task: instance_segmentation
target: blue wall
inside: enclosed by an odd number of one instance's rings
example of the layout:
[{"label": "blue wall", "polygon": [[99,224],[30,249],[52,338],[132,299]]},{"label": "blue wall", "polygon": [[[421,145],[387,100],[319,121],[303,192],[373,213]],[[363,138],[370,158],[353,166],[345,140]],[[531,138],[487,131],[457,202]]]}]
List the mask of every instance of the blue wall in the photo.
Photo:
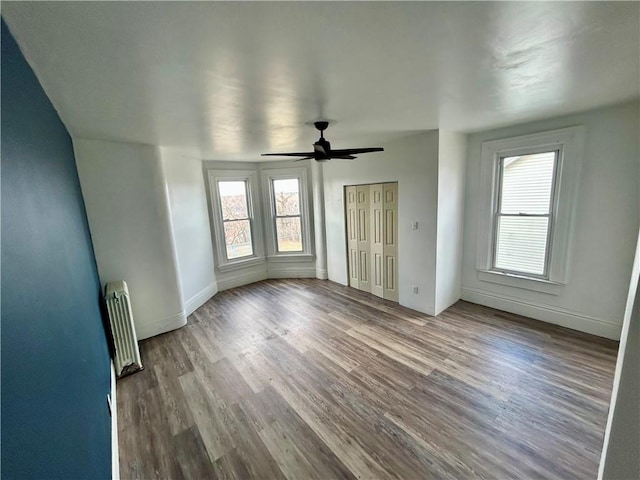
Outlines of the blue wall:
[{"label": "blue wall", "polygon": [[73,153],[71,138],[2,20],[1,31],[1,395],[1,472],[3,478],[108,478],[111,474],[111,430],[106,398],[110,390],[110,372],[109,355],[99,302],[100,285]]}]

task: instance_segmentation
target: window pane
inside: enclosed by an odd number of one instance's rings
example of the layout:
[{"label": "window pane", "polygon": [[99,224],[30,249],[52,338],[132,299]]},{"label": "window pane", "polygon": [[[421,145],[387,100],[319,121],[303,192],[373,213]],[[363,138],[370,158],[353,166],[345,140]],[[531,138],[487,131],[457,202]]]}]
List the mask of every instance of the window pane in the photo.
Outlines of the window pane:
[{"label": "window pane", "polygon": [[303,251],[301,228],[301,221],[300,217],[289,217],[285,218],[276,218],[276,225],[277,247],[279,252]]},{"label": "window pane", "polygon": [[224,231],[227,256],[229,260],[252,255],[253,251],[251,235],[251,226],[249,220],[234,220],[230,221],[224,222]]},{"label": "window pane", "polygon": [[519,213],[538,214],[545,214],[549,213],[556,155],[556,151],[544,153],[503,158],[501,198],[501,213],[515,214]]},{"label": "window pane", "polygon": [[548,217],[500,217],[498,221],[495,267],[499,269],[540,275],[544,274],[545,261],[547,244],[548,222]]},{"label": "window pane", "polygon": [[276,216],[295,215],[300,215],[299,196],[299,183],[298,179],[282,179],[273,181],[274,199],[276,212]]},{"label": "window pane", "polygon": [[220,197],[223,220],[229,220],[249,217],[248,212],[246,189],[246,181],[219,181],[218,186]]}]

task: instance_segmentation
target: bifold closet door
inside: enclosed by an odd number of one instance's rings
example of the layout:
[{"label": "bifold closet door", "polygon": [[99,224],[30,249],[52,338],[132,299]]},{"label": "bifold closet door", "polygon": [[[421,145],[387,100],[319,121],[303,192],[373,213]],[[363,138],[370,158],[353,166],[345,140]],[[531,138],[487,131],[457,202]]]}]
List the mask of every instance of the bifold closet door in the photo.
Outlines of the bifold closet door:
[{"label": "bifold closet door", "polygon": [[349,286],[359,289],[358,246],[357,204],[357,195],[355,186],[345,187],[346,212],[348,268],[349,280]]},{"label": "bifold closet door", "polygon": [[372,293],[382,298],[398,301],[397,274],[397,183],[386,183],[345,187],[349,286]]},{"label": "bifold closet door", "polygon": [[371,270],[370,266],[371,262],[370,257],[371,248],[370,235],[370,185],[356,186],[357,207],[358,247],[358,273],[359,289],[367,292],[371,292]]},{"label": "bifold closet door", "polygon": [[375,184],[369,186],[370,192],[370,237],[371,241],[370,245],[371,267],[371,292],[379,297],[384,298],[384,235],[383,208],[383,184]]},{"label": "bifold closet door", "polygon": [[384,233],[383,237],[384,273],[384,287],[383,298],[394,301],[399,301],[398,282],[398,248],[397,244],[398,230],[398,183],[385,183],[383,186],[383,225]]}]

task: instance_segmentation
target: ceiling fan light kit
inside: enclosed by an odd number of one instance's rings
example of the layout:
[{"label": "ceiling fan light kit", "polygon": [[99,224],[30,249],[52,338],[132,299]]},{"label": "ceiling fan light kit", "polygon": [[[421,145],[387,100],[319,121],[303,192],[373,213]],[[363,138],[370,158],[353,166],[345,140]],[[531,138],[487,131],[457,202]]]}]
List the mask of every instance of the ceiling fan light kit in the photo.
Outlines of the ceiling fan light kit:
[{"label": "ceiling fan light kit", "polygon": [[315,128],[320,131],[320,139],[313,144],[315,150],[311,152],[268,153],[261,156],[281,156],[302,157],[295,160],[298,161],[313,159],[317,161],[327,161],[331,159],[347,159],[351,160],[357,158],[353,155],[364,153],[383,151],[385,150],[381,147],[358,148],[348,149],[340,149],[332,150],[329,142],[324,137],[323,132],[329,127],[329,122],[325,121],[318,121],[314,123]]}]

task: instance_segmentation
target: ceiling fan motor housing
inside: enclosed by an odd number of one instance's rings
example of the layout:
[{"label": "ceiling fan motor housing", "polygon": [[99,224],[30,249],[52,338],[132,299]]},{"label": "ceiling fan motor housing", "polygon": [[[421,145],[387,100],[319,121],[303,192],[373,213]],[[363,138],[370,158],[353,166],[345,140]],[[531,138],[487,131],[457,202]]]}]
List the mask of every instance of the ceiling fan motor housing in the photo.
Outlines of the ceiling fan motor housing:
[{"label": "ceiling fan motor housing", "polygon": [[372,152],[383,151],[383,147],[376,147],[349,149],[341,149],[334,151],[331,150],[330,142],[325,139],[322,132],[329,127],[329,121],[316,121],[314,124],[315,128],[320,131],[320,138],[313,144],[314,148],[313,152],[301,152],[273,153],[261,154],[264,156],[277,156],[304,157],[294,161],[313,159],[317,161],[325,161],[333,158],[354,160],[356,154]]},{"label": "ceiling fan motor housing", "polygon": [[331,150],[330,146],[330,142],[324,139],[325,138],[321,138],[316,142],[314,144],[314,155],[316,160],[327,159],[329,157]]}]

